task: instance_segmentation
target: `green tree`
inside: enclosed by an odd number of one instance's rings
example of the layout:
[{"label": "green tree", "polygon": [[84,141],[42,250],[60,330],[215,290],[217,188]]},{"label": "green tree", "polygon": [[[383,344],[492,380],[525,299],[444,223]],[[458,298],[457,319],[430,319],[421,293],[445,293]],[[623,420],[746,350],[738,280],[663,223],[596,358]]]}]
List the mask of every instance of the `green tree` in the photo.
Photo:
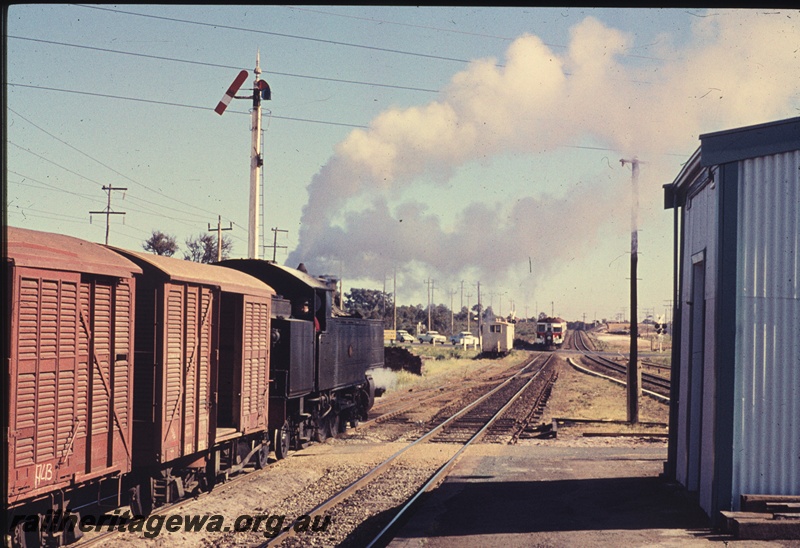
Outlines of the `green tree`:
[{"label": "green tree", "polygon": [[397,329],[404,329],[416,335],[416,328],[418,323],[426,324],[427,320],[427,311],[420,305],[403,305],[397,307]]},{"label": "green tree", "polygon": [[175,237],[153,229],[151,237],[146,240],[142,245],[143,249],[154,254],[170,257],[177,251],[178,247]]},{"label": "green tree", "polygon": [[[217,261],[217,237],[210,233],[201,233],[196,236],[185,240],[185,243],[188,250],[184,252],[184,259],[202,263],[211,263]],[[223,235],[222,239],[221,250],[222,259],[227,259],[233,247],[233,243],[231,239]]]},{"label": "green tree", "polygon": [[351,288],[350,292],[345,294],[344,308],[351,314],[359,314],[364,318],[385,320],[392,317],[393,303],[392,294],[377,290],[358,288]]}]

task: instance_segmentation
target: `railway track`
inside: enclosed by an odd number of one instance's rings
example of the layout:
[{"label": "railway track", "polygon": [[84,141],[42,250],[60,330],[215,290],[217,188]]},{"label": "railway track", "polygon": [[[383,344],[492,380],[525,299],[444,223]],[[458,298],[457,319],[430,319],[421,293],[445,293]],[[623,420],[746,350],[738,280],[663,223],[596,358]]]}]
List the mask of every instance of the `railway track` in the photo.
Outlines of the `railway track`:
[{"label": "railway track", "polygon": [[[610,372],[625,381],[627,377],[627,365],[618,363],[601,356],[595,353],[588,346],[583,338],[586,335],[581,331],[577,331],[580,336],[573,339],[577,342],[576,349],[584,353],[582,359],[588,361],[596,367],[600,368],[605,372]],[[670,379],[650,373],[642,372],[641,375],[642,383],[642,387],[664,396],[669,396],[670,390]]]},{"label": "railway track", "polygon": [[[351,544],[373,546],[385,543],[399,523],[401,517],[408,514],[415,503],[423,494],[439,483],[467,448],[487,435],[506,413],[522,401],[527,391],[543,392],[552,384],[552,355],[538,355],[531,359],[514,374],[497,383],[490,389],[436,424],[428,424],[427,431],[322,503],[308,511],[306,515],[319,515],[336,509],[337,516],[355,508],[363,509],[356,525],[369,521],[371,533],[360,531],[356,539],[351,531],[347,538]],[[424,478],[408,478],[400,457],[404,454],[428,444],[444,443],[460,446],[443,464],[435,463]],[[390,504],[391,511],[377,512],[381,518],[364,518],[364,514],[372,512],[384,503],[387,491],[396,491],[399,484],[407,485],[415,484],[420,486],[406,496],[403,504]],[[275,537],[263,543],[262,547],[273,546],[288,540],[293,534],[293,528],[288,528]],[[515,423],[514,428],[507,425],[503,428],[512,430],[511,437],[521,428]],[[545,397],[537,393],[534,399],[541,403]],[[526,414],[534,417],[534,410]],[[336,539],[337,544],[346,539]],[[378,534],[373,532],[382,526]]]}]

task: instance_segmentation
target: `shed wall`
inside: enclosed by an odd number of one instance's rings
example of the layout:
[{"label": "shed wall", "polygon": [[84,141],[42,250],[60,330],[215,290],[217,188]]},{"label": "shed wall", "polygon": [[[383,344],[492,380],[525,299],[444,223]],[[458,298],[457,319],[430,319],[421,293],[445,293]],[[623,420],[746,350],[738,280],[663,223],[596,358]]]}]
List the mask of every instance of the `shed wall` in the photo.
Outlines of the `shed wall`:
[{"label": "shed wall", "polygon": [[783,494],[800,495],[800,360],[800,216],[800,150],[741,161],[740,166],[741,180],[739,205],[737,291],[737,322],[732,507],[738,508],[739,494]]},{"label": "shed wall", "polygon": [[[676,478],[689,490],[697,494],[700,505],[708,512],[711,507],[714,456],[713,436],[715,371],[714,348],[716,317],[715,296],[716,292],[715,273],[717,268],[718,212],[718,195],[715,184],[708,183],[687,201],[685,217],[684,262],[682,266],[684,274],[681,295],[682,333],[681,364],[679,388]],[[703,284],[703,288],[694,288],[700,279]]]}]

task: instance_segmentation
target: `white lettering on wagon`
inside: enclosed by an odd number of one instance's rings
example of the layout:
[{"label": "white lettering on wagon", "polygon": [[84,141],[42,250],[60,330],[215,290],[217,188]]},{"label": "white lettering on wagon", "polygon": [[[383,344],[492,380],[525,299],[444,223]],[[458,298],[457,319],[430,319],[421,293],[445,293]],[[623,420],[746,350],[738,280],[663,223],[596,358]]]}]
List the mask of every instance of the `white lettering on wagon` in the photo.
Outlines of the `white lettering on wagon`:
[{"label": "white lettering on wagon", "polygon": [[53,477],[53,468],[52,463],[47,463],[45,464],[37,464],[35,470],[35,488],[38,488],[41,483],[46,483],[52,481]]}]

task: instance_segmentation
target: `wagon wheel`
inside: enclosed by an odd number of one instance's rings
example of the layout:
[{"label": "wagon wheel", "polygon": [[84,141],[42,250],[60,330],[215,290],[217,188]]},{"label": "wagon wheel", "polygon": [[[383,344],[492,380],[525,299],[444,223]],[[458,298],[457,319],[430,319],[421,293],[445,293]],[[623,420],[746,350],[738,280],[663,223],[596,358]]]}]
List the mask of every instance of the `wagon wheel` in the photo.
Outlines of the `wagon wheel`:
[{"label": "wagon wheel", "polygon": [[39,544],[39,538],[37,532],[26,531],[24,527],[25,522],[19,522],[14,526],[11,538],[11,548],[26,548],[40,545]]},{"label": "wagon wheel", "polygon": [[152,497],[150,491],[150,481],[144,484],[138,484],[130,489],[129,490],[129,503],[131,511],[135,516],[149,516],[153,509]]},{"label": "wagon wheel", "polygon": [[269,445],[266,443],[262,443],[260,448],[256,452],[253,457],[254,465],[256,470],[260,470],[266,467],[268,463],[269,449]]},{"label": "wagon wheel", "polygon": [[288,422],[287,420],[280,429],[275,429],[273,437],[273,442],[276,459],[281,460],[285,458],[288,454],[290,443],[290,431]]}]

